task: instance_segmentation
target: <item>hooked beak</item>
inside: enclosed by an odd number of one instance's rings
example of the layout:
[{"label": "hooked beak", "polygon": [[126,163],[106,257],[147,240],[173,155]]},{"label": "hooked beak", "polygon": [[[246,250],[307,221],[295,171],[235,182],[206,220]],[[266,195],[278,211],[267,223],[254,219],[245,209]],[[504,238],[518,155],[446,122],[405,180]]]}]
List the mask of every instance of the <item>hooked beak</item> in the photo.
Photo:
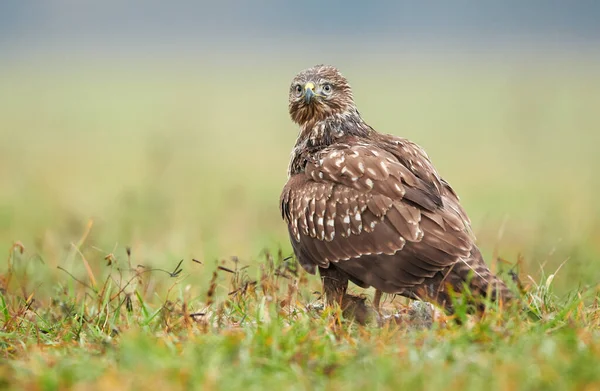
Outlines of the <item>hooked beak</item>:
[{"label": "hooked beak", "polygon": [[305,101],[307,104],[310,103],[311,100],[315,94],[314,90],[315,88],[314,84],[311,82],[309,82],[305,84],[304,89],[304,97]]}]

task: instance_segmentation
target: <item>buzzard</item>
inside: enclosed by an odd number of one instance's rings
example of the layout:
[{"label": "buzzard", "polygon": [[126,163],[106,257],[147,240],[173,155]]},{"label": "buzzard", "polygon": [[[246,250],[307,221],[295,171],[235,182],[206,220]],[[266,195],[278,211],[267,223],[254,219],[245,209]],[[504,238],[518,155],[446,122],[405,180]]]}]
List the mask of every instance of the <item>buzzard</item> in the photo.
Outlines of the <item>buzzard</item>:
[{"label": "buzzard", "polygon": [[288,180],[281,194],[280,203],[282,217],[287,224],[294,252],[300,264],[312,275],[319,271],[328,304],[338,303],[344,309],[354,309],[355,314],[364,301],[346,293],[349,280],[362,288],[375,287],[377,303],[382,292],[435,302],[452,314],[451,294],[470,290],[472,299],[489,295],[492,300],[509,300],[513,296],[504,283],[491,273],[474,241],[470,228],[470,221],[454,190],[438,173],[424,150],[414,143],[404,138],[378,133],[363,120],[355,105],[350,85],[337,69],[331,66],[317,65],[301,72],[293,79],[289,92],[289,111],[291,118],[300,128],[288,168]]}]

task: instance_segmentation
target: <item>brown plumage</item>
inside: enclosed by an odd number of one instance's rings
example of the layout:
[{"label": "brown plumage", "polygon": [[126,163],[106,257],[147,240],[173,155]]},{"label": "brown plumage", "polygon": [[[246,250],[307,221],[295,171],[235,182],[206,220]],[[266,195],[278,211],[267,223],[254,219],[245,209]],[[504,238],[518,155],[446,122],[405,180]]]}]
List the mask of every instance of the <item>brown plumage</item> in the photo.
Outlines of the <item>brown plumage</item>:
[{"label": "brown plumage", "polygon": [[293,249],[301,265],[310,273],[320,272],[328,302],[337,302],[346,308],[358,301],[346,293],[348,280],[364,288],[371,286],[380,291],[433,301],[452,313],[450,293],[464,291],[463,286],[466,282],[474,296],[490,294],[492,298],[510,299],[512,295],[504,283],[490,272],[474,242],[469,219],[450,185],[440,177],[424,150],[407,139],[378,133],[363,121],[354,103],[351,87],[335,67],[319,65],[303,71],[292,80],[289,95],[289,109],[292,120],[300,126],[299,135],[292,153],[288,174],[289,178],[282,192],[280,205],[283,219],[287,222]]}]

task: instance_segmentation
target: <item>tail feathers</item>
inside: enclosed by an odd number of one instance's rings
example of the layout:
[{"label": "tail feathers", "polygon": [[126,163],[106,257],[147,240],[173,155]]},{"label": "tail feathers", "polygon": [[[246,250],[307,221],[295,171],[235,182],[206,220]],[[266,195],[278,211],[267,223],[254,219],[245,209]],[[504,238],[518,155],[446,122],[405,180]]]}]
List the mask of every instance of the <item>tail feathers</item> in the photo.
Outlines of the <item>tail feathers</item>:
[{"label": "tail feathers", "polygon": [[468,283],[469,288],[472,294],[487,297],[494,301],[501,300],[505,302],[514,299],[514,295],[504,282],[491,272],[485,263],[481,254],[477,247],[473,247],[469,258],[461,261],[456,265],[455,270],[459,277]]},{"label": "tail feathers", "polygon": [[[486,297],[493,301],[500,300],[505,303],[516,298],[506,284],[491,272],[485,263],[479,250],[474,246],[469,257],[470,258],[460,260],[451,267],[437,275],[423,287],[415,292],[417,296],[435,301],[441,306],[445,308],[447,312],[453,313],[452,300],[452,295],[460,295],[465,293],[465,284],[470,292],[470,297],[474,302],[479,298]],[[477,307],[483,309],[482,305],[478,303]]]}]

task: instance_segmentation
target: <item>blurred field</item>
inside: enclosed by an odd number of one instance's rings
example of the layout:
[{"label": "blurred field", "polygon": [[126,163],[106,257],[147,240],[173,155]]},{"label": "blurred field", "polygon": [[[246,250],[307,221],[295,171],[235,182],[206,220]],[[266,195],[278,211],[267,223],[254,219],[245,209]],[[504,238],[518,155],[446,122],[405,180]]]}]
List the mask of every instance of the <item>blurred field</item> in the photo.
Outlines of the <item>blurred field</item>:
[{"label": "blurred field", "polygon": [[[203,384],[241,386],[244,376],[225,384],[215,380],[230,354],[243,369],[289,359],[265,353],[265,364],[251,354],[254,341],[268,351],[269,339],[292,346],[299,342],[271,326],[229,335],[226,327],[206,336],[202,346],[181,353],[182,336],[198,335],[187,328],[175,337],[151,314],[162,309],[172,283],[177,300],[202,309],[208,300],[206,294],[217,260],[238,256],[250,276],[259,277],[265,249],[288,256],[292,253],[278,208],[278,198],[286,177],[288,158],[297,133],[287,114],[287,85],[297,70],[314,64],[260,66],[204,66],[199,62],[187,65],[132,63],[122,66],[89,63],[66,66],[28,67],[5,64],[0,71],[0,251],[8,252],[18,240],[25,248],[23,255],[10,255],[9,260],[21,276],[10,281],[6,302],[2,348],[6,357],[16,358],[17,377],[50,376],[36,387],[68,386],[95,379],[102,372],[107,386],[131,388],[121,371],[136,371],[136,360],[148,353],[157,361],[142,367],[141,373],[176,371],[176,355],[183,354],[182,360],[201,360],[208,377]],[[600,279],[600,204],[596,199],[599,192],[600,144],[600,63],[560,61],[494,64],[490,63],[395,62],[384,64],[337,64],[353,85],[358,106],[364,118],[378,131],[404,136],[424,146],[440,172],[460,194],[488,263],[496,255],[508,262],[493,266],[506,269],[521,259],[519,273],[523,281],[544,279],[566,261],[551,284],[559,296],[595,287]],[[138,286],[135,319],[116,313],[86,337],[63,334],[35,337],[36,317],[32,315],[20,328],[7,329],[8,318],[18,315],[29,294],[52,315],[37,316],[50,324],[60,303],[69,302],[86,314],[89,303],[79,284],[57,267],[62,267],[83,281],[97,280],[96,294],[108,273],[105,257],[112,253],[124,266],[126,245],[132,248],[132,263],[171,270],[183,258],[184,278],[176,284],[166,274]],[[320,376],[340,364],[339,381],[356,370],[381,366],[381,381],[393,379],[395,365],[373,352],[403,356],[413,350],[387,352],[375,334],[364,335],[355,329],[337,345],[325,319],[311,331],[312,318],[300,317],[297,324],[285,323],[295,336],[310,332],[303,341],[325,338],[322,345],[305,348],[330,364],[318,367]],[[111,357],[125,363],[118,369],[100,360],[96,372],[83,368],[71,371],[61,355],[81,354],[78,347],[104,354],[102,342],[113,329],[132,334]],[[505,366],[508,374],[519,370],[510,364],[511,354],[533,357],[544,342],[537,338],[521,345],[521,350],[490,358],[462,345],[460,333],[455,330],[441,337],[452,341],[441,350],[461,346],[459,355],[481,354],[489,365]],[[431,363],[410,355],[415,372],[446,368],[441,355]],[[360,341],[368,341],[364,366],[346,366]],[[298,358],[299,369],[285,367],[283,380],[302,378],[307,358]],[[218,280],[217,303],[228,301],[229,281],[226,274]],[[318,277],[302,281],[303,302],[309,301],[311,291],[319,290]],[[248,316],[259,324],[265,298],[257,297]],[[476,383],[461,383],[475,389],[493,374],[488,366]],[[250,359],[239,358],[238,343],[249,345]],[[420,346],[434,343],[426,337],[404,336]],[[583,328],[598,310],[581,311]],[[421,376],[400,385],[423,385]],[[396,333],[381,339],[398,345]],[[220,353],[209,366],[211,348]],[[48,355],[48,346],[56,346],[58,356]],[[59,376],[44,371],[57,364]],[[553,326],[530,330],[544,334]],[[152,336],[160,334],[162,340],[156,346]],[[0,273],[7,274],[9,265],[1,265]],[[500,390],[510,386],[510,382],[496,385]],[[76,327],[63,318],[64,327]]]},{"label": "blurred field", "polygon": [[[289,154],[297,132],[287,115],[287,84],[300,67],[287,65],[266,69],[251,66],[237,67],[154,66],[133,63],[127,66],[79,65],[43,69],[6,66],[0,73],[0,193],[0,248],[7,248],[18,239],[52,266],[60,264],[64,246],[80,237],[89,219],[95,221],[89,242],[107,252],[128,244],[157,263],[166,255],[210,259],[235,255],[248,260],[265,248],[290,250],[278,209],[279,192],[284,183]],[[559,286],[574,289],[574,282],[595,283],[599,278],[600,207],[594,198],[600,187],[596,171],[600,164],[597,148],[600,137],[599,95],[600,73],[593,63],[563,63],[494,65],[490,63],[471,64],[397,63],[381,67],[338,64],[354,86],[357,103],[365,119],[379,131],[405,136],[423,145],[444,177],[456,188],[470,214],[479,242],[487,255],[496,249],[499,255],[513,263],[519,253],[526,257],[525,271],[536,275],[542,262],[552,269],[569,257]]]}]

